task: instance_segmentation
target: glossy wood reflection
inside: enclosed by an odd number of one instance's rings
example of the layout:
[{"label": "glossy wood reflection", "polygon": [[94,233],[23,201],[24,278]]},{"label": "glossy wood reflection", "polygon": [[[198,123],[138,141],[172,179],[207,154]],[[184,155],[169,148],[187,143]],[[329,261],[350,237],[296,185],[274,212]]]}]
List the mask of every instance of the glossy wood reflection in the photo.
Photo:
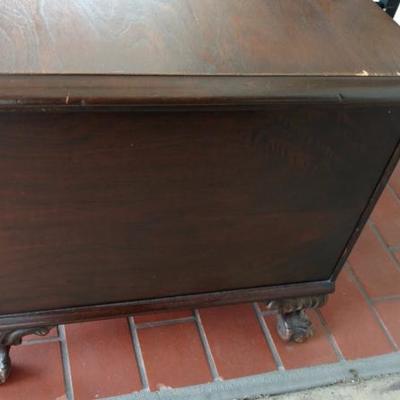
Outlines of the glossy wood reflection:
[{"label": "glossy wood reflection", "polygon": [[180,74],[249,74],[342,75],[395,75],[400,72],[400,47],[398,41],[399,27],[370,0],[245,0],[73,0],[2,0],[0,4],[0,73],[31,73]]}]

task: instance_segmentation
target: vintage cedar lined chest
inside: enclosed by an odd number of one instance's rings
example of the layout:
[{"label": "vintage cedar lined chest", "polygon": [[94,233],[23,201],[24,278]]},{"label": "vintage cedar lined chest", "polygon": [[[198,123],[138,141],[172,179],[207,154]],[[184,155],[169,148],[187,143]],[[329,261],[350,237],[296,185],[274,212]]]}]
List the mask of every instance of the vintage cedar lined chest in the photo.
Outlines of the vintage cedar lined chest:
[{"label": "vintage cedar lined chest", "polygon": [[231,302],[266,300],[280,312],[279,331],[283,338],[303,341],[312,331],[303,309],[322,305],[383,187],[399,157],[400,121],[400,29],[371,0],[132,0],[76,0],[70,1],[2,0],[0,7],[0,380],[5,381],[10,369],[9,349],[28,333],[45,334],[48,328],[58,324],[175,307],[190,307]]}]

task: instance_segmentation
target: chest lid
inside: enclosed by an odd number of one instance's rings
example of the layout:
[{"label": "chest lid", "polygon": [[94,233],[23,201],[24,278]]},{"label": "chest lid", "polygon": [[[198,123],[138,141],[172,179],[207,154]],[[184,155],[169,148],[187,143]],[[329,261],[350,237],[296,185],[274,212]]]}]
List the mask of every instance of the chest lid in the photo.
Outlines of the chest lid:
[{"label": "chest lid", "polygon": [[400,52],[399,27],[370,0],[129,0],[1,0],[0,9],[0,74],[88,74],[159,75],[307,75],[393,76],[400,75]]}]

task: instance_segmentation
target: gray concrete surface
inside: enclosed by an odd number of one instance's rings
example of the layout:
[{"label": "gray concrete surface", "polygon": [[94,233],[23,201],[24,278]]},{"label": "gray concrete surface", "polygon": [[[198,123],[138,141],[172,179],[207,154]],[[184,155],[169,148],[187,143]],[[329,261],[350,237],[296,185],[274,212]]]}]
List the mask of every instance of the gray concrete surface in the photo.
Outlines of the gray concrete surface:
[{"label": "gray concrete surface", "polygon": [[[298,392],[311,389],[345,382],[351,384],[379,376],[394,374],[400,374],[400,352],[397,352],[374,357],[352,361],[343,361],[335,363],[294,370],[280,371],[223,381],[216,381],[206,384],[175,389],[165,389],[155,392],[143,391],[110,398],[106,400],[246,400],[269,398],[276,399],[275,395]],[[331,399],[348,400],[354,400],[350,397],[341,397],[336,396]],[[400,400],[400,393],[393,390],[395,400]],[[389,397],[376,396],[374,400],[388,399],[393,400]],[[324,396],[314,398],[324,400]],[[294,399],[304,399],[294,397]],[[315,400],[311,396],[310,400]],[[329,386],[327,389],[329,394]]]},{"label": "gray concrete surface", "polygon": [[360,381],[352,383],[340,384],[332,385],[327,387],[314,389],[290,394],[274,396],[260,397],[258,399],[283,400],[400,400],[400,374],[372,379],[365,381]]}]

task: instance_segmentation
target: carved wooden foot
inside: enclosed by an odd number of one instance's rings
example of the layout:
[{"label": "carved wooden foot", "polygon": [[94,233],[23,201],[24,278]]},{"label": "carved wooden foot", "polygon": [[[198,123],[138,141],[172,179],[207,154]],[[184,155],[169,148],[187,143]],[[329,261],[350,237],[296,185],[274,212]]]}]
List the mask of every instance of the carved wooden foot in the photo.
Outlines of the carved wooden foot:
[{"label": "carved wooden foot", "polygon": [[21,344],[23,336],[34,334],[42,336],[46,335],[52,327],[37,327],[33,328],[25,328],[10,330],[2,330],[0,327],[0,384],[5,383],[10,373],[11,368],[10,349],[12,345],[17,345]]},{"label": "carved wooden foot", "polygon": [[323,306],[327,300],[327,295],[320,295],[289,299],[285,299],[268,302],[268,308],[278,311],[277,322],[277,332],[282,339],[286,341],[293,341],[299,343],[306,341],[309,337],[313,336],[313,328],[311,322],[305,313],[305,309],[310,308],[317,308]]},{"label": "carved wooden foot", "polygon": [[9,353],[10,346],[8,346],[0,345],[0,384],[5,383],[9,375],[11,366],[11,362],[10,358]]}]

